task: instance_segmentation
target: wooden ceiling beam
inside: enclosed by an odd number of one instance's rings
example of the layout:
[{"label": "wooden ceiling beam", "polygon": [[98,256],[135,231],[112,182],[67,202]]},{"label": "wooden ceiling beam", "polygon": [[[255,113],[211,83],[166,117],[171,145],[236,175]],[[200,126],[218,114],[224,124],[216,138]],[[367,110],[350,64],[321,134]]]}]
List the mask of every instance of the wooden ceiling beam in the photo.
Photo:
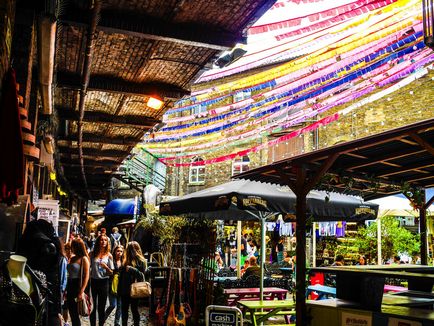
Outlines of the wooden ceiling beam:
[{"label": "wooden ceiling beam", "polygon": [[[141,140],[130,137],[114,136],[101,136],[90,133],[83,133],[83,142],[96,143],[107,144],[111,144],[131,146],[134,146]],[[77,135],[70,135],[66,136],[58,136],[56,140],[71,141],[78,141]]]},{"label": "wooden ceiling beam", "polygon": [[[163,98],[176,100],[181,98],[186,95],[191,95],[190,91],[171,84],[153,82],[141,83],[131,82],[115,76],[105,75],[91,75],[87,89],[90,91],[97,91],[119,93],[130,95],[143,95],[141,96],[157,95]],[[78,90],[81,88],[81,75],[63,71],[57,72],[57,87]]]},{"label": "wooden ceiling beam", "polygon": [[[156,119],[139,115],[127,115],[117,116],[109,114],[105,112],[91,111],[85,111],[83,121],[88,122],[117,125],[135,127],[141,129],[149,129],[162,121],[157,119]],[[69,108],[56,108],[60,119],[75,121],[79,121],[79,113]]]},{"label": "wooden ceiling beam", "polygon": [[352,170],[364,167],[381,163],[385,164],[384,163],[390,160],[395,160],[408,156],[416,155],[424,152],[424,150],[419,150],[415,148],[411,148],[404,151],[400,151],[399,154],[395,153],[387,153],[383,155],[377,155],[374,157],[370,159],[362,160],[358,161],[356,165],[352,166],[350,166],[346,169],[349,171],[353,171]]},{"label": "wooden ceiling beam", "polygon": [[[90,166],[107,167],[111,167],[113,168],[118,166],[122,163],[114,160],[90,160],[88,159],[84,161],[84,166]],[[60,161],[61,165],[66,166],[79,167],[80,165],[77,158],[77,160],[76,160],[68,158],[60,158]]]},{"label": "wooden ceiling beam", "polygon": [[417,133],[413,132],[408,134],[410,135],[410,137],[414,140],[423,148],[433,156],[434,156],[434,149],[430,144],[420,137]]},{"label": "wooden ceiling beam", "polygon": [[[108,157],[126,157],[130,152],[131,151],[119,150],[102,150],[91,148],[83,148],[83,155],[87,156]],[[78,155],[78,148],[74,148],[63,146],[58,146],[58,151],[59,149],[60,154],[68,154]]]},{"label": "wooden ceiling beam", "polygon": [[408,165],[406,165],[402,168],[398,168],[394,170],[390,170],[388,173],[378,175],[378,177],[382,178],[402,174],[406,172],[413,171],[423,174],[430,174],[430,172],[429,171],[425,171],[424,169],[433,167],[434,165],[431,161],[427,163],[420,163]]},{"label": "wooden ceiling beam", "polygon": [[[164,41],[178,43],[191,46],[207,48],[222,51],[231,49],[238,43],[246,44],[247,37],[241,35],[236,33],[215,29],[211,26],[207,26],[193,23],[174,23],[153,17],[132,13],[107,10],[101,10],[100,17],[97,28],[98,29],[110,34],[116,33],[125,35],[159,41]],[[89,19],[88,20],[89,12],[70,7],[58,19],[64,24],[74,26],[87,26]]]}]

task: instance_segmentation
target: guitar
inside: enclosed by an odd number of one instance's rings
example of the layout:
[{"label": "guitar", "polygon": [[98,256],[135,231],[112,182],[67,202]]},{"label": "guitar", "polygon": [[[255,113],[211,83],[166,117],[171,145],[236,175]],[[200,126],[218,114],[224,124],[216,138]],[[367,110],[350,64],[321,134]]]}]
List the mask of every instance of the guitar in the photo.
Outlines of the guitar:
[{"label": "guitar", "polygon": [[179,311],[177,317],[175,317],[176,323],[177,326],[184,325],[182,326],[186,326],[186,318],[184,308],[184,304],[183,304],[181,299],[182,295],[181,296],[182,290],[182,273],[181,268],[178,269],[179,275]]},{"label": "guitar", "polygon": [[167,326],[176,326],[175,306],[175,302],[174,304],[176,293],[176,284],[174,287],[174,292],[172,296],[171,304],[169,310],[169,312],[167,320]]},{"label": "guitar", "polygon": [[[172,270],[171,268],[168,276],[168,280],[166,296],[164,298],[163,295],[157,306],[155,313],[157,317],[157,325],[164,326],[165,324],[165,316],[167,309],[170,295],[170,291],[172,274]],[[164,301],[165,303],[162,302]]]}]

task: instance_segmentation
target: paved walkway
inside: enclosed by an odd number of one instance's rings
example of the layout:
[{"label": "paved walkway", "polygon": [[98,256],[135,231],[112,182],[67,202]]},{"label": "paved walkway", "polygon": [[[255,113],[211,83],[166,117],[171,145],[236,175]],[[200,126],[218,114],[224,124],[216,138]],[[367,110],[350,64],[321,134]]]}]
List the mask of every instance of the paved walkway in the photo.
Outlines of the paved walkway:
[{"label": "paved walkway", "polygon": [[[139,307],[140,316],[141,316],[140,326],[153,326],[155,325],[151,320],[150,322],[148,318],[149,314],[148,307]],[[278,316],[278,317],[271,319],[273,320],[268,320],[265,325],[281,324],[285,324],[285,321],[283,316]],[[105,325],[109,326],[113,326],[114,324],[114,314],[115,316],[114,310],[106,322]],[[81,325],[84,326],[90,326],[89,318],[87,317],[82,317],[81,320],[82,321]],[[132,317],[130,312],[128,323],[128,325],[133,325],[133,322]]]},{"label": "paved walkway", "polygon": [[[149,313],[148,308],[149,307],[139,307],[140,317],[141,315],[140,325],[147,326],[153,326],[154,324],[148,320]],[[115,311],[113,311],[105,323],[105,325],[110,326],[116,325],[114,323],[114,321]],[[88,317],[81,317],[81,325],[84,326],[90,326],[90,322]],[[131,313],[131,311],[129,315],[128,325],[133,325],[133,321]],[[97,321],[97,326],[98,324],[98,319]]]}]

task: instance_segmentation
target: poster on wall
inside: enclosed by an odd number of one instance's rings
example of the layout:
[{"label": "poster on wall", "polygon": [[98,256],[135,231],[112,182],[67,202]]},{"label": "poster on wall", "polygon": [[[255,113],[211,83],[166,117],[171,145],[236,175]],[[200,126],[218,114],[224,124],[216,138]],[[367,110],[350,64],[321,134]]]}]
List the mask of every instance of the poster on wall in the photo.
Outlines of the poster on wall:
[{"label": "poster on wall", "polygon": [[69,220],[58,220],[58,229],[57,234],[61,241],[64,243],[68,242],[70,235],[70,225],[71,221]]},{"label": "poster on wall", "polygon": [[422,323],[420,322],[408,320],[401,319],[395,318],[389,318],[388,325],[389,326],[422,326]]},{"label": "poster on wall", "polygon": [[57,233],[58,230],[59,210],[59,201],[57,200],[45,200],[39,199],[38,204],[38,219],[45,219],[52,223]]},{"label": "poster on wall", "polygon": [[341,326],[372,326],[372,314],[370,313],[352,312],[346,311],[342,311],[341,314]]}]

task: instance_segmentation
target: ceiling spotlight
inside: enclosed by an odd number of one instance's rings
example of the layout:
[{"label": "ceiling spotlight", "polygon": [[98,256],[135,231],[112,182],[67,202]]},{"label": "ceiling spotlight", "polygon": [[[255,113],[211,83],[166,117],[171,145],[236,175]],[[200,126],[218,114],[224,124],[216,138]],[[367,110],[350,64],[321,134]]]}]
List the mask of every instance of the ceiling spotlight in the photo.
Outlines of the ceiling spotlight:
[{"label": "ceiling spotlight", "polygon": [[164,102],[159,98],[154,96],[150,96],[146,104],[149,107],[153,109],[158,110],[163,106]]}]

